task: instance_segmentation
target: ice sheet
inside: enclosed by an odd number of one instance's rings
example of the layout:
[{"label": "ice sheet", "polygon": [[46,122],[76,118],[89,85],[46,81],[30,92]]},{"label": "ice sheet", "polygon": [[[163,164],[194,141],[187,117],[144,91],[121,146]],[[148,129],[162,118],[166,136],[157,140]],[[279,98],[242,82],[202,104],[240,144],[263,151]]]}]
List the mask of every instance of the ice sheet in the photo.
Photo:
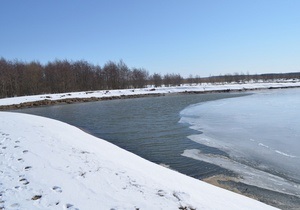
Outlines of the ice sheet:
[{"label": "ice sheet", "polygon": [[244,163],[258,169],[263,170],[294,181],[296,183],[300,183],[300,120],[300,89],[264,91],[248,96],[219,100],[190,106],[181,112],[182,117],[180,122],[190,124],[191,128],[202,132],[202,134],[188,137],[196,142],[218,148],[228,153],[232,161]]}]

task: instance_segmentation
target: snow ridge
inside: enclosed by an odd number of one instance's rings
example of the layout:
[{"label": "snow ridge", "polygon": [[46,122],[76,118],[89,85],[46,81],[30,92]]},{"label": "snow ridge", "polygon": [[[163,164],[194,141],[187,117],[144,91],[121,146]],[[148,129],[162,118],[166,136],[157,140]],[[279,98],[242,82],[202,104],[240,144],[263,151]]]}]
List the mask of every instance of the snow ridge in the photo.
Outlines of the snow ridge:
[{"label": "snow ridge", "polygon": [[4,98],[0,99],[0,106],[4,106],[15,105],[19,104],[24,103],[34,102],[47,100],[48,101],[54,101],[72,99],[80,99],[101,98],[105,99],[106,98],[126,96],[146,95],[165,94],[173,93],[194,92],[203,93],[207,92],[220,91],[241,91],[257,89],[279,88],[296,87],[300,87],[300,81],[280,81],[276,82],[255,83],[235,84],[212,84],[190,85],[183,85],[175,87],[163,87],[153,88],[153,87],[138,89],[107,90],[75,92],[66,93],[52,94],[37,95],[16,97],[8,98]]}]

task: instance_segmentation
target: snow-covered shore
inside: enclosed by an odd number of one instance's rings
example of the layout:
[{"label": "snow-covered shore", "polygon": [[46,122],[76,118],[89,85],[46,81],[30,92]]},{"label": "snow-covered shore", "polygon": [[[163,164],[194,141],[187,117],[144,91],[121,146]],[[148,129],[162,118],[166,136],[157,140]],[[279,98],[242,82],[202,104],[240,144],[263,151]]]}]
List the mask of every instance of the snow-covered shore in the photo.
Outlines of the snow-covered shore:
[{"label": "snow-covered shore", "polygon": [[267,205],[243,196],[208,184],[150,162],[107,142],[90,135],[73,126],[54,120],[35,116],[16,113],[0,112],[0,155],[1,159],[0,172],[0,209],[109,209],[246,209],[275,209]]},{"label": "snow-covered shore", "polygon": [[[148,209],[272,209],[274,208],[251,199],[208,184],[152,163],[107,142],[92,136],[70,125],[50,119],[34,116],[14,113],[0,112],[0,209]],[[148,88],[141,89],[77,92],[58,94],[51,94],[8,98],[0,99],[0,106],[8,106],[24,103],[48,100],[53,101],[68,99],[108,98],[112,97],[191,92],[207,92],[233,90],[245,90],[292,87],[300,87],[300,82],[286,82],[219,85],[203,85],[172,87]]]},{"label": "snow-covered shore", "polygon": [[53,94],[48,94],[28,96],[5,98],[0,99],[0,106],[7,106],[16,105],[24,103],[36,102],[41,101],[55,101],[73,99],[102,99],[114,97],[126,97],[144,95],[166,94],[173,93],[196,92],[201,93],[219,91],[228,91],[249,90],[260,89],[277,88],[296,87],[300,87],[300,81],[279,81],[275,82],[264,82],[256,83],[234,84],[225,84],[221,85],[213,84],[191,85],[185,85],[174,87],[166,87],[134,89],[110,90],[90,91],[76,92]]}]

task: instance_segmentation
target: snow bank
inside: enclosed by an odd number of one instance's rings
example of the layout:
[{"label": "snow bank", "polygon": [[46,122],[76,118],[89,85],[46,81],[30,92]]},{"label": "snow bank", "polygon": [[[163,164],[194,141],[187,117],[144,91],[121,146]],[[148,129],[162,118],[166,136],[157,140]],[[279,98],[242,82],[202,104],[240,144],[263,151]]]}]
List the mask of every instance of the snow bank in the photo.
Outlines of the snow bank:
[{"label": "snow bank", "polygon": [[177,93],[189,91],[202,92],[216,91],[229,90],[241,90],[262,89],[273,88],[296,87],[300,87],[300,81],[295,82],[283,81],[282,82],[264,83],[257,83],[235,84],[213,85],[210,84],[196,85],[195,86],[185,85],[174,87],[145,88],[141,89],[133,89],[111,90],[91,91],[79,92],[75,92],[55,94],[50,94],[27,96],[20,97],[6,98],[0,99],[0,106],[12,105],[17,104],[29,102],[33,102],[45,100],[53,100],[51,101],[78,98],[82,99],[87,98],[103,98],[119,96],[130,96],[148,94],[158,94]]},{"label": "snow bank", "polygon": [[17,113],[0,112],[0,156],[1,160],[0,171],[0,208],[11,209],[121,209],[178,209],[183,206],[192,209],[273,209],[274,208],[254,200],[208,184],[152,163],[107,142],[90,135],[70,125],[50,119]]}]

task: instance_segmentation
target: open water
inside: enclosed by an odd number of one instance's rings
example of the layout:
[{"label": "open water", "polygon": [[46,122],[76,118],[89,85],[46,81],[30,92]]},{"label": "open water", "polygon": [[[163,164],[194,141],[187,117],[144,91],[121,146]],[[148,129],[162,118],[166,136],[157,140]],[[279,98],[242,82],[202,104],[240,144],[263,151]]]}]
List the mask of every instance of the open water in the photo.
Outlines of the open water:
[{"label": "open water", "polygon": [[73,104],[42,107],[16,110],[16,112],[27,113],[56,119],[78,127],[98,137],[106,140],[122,148],[158,164],[164,164],[175,170],[196,178],[204,178],[215,174],[228,173],[230,172],[218,166],[208,163],[181,156],[185,149],[200,149],[212,153],[224,153],[220,150],[197,143],[189,139],[188,136],[199,133],[198,131],[190,129],[188,123],[179,123],[181,118],[180,111],[192,104],[233,97],[242,96],[242,94],[215,94],[183,95],[178,94],[158,97],[149,97],[134,99],[126,99]]}]

